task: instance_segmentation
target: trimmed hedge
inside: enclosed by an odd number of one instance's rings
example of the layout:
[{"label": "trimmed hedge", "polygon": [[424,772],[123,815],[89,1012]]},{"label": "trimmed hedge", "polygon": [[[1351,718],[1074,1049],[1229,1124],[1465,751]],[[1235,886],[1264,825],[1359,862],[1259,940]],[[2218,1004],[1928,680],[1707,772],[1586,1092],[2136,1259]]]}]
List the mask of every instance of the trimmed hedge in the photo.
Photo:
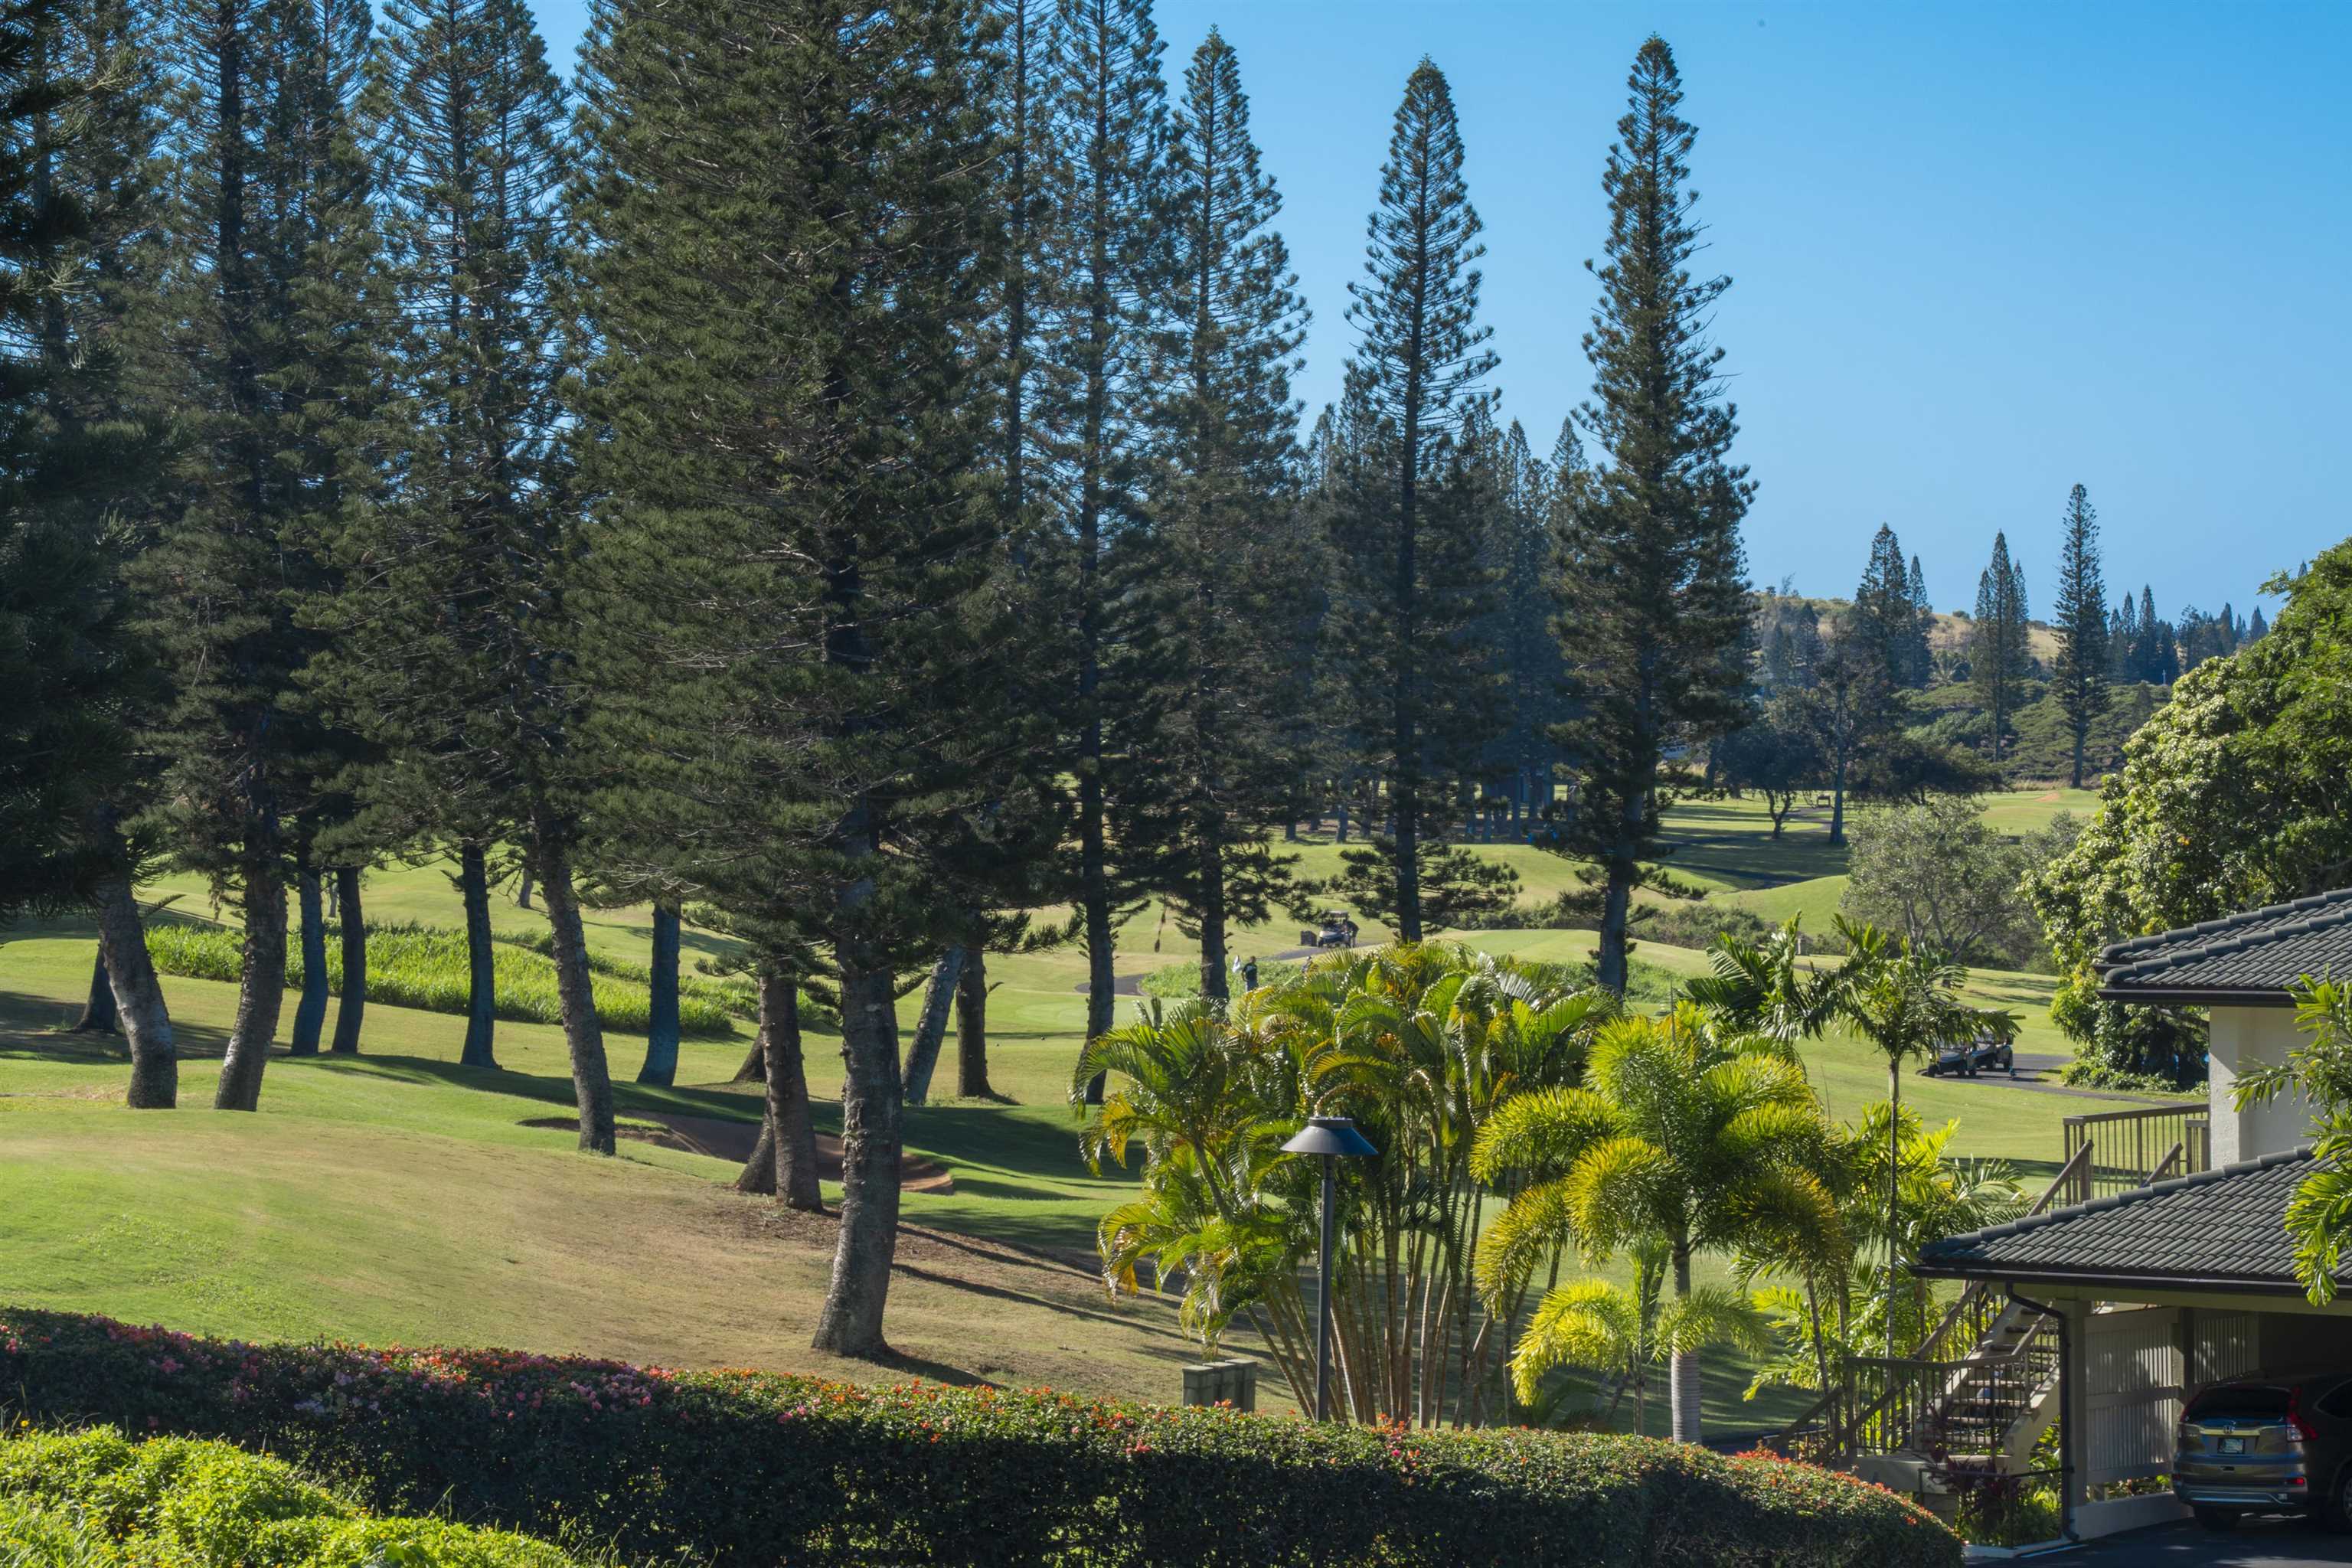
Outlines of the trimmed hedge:
[{"label": "trimmed hedge", "polygon": [[461,1518],[606,1543],[629,1559],[685,1555],[727,1564],[1669,1564],[1737,1568],[1958,1564],[1959,1542],[1925,1511],[1883,1489],[1827,1471],[1639,1438],[1524,1432],[1431,1434],[1084,1400],[1046,1391],[961,1390],[919,1383],[881,1389],[748,1372],[687,1373],[503,1351],[246,1345],[62,1313],[0,1309],[0,1398],[43,1422],[107,1422],[135,1431],[215,1436],[277,1453],[383,1510],[447,1510]]},{"label": "trimmed hedge", "polygon": [[480,1531],[440,1520],[373,1517],[302,1478],[286,1464],[216,1442],[166,1437],[134,1443],[110,1428],[69,1434],[35,1434],[0,1440],[0,1563],[11,1568],[83,1568],[163,1564],[175,1568],[572,1568],[572,1560],[553,1546],[509,1532]]}]

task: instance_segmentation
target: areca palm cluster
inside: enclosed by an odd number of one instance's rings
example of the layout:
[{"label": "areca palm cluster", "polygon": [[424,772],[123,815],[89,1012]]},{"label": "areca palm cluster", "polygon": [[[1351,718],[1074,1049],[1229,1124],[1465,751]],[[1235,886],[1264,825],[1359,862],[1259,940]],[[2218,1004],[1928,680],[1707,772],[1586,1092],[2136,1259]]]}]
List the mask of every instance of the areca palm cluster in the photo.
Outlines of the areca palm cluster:
[{"label": "areca palm cluster", "polygon": [[1095,1040],[1076,1070],[1074,1099],[1099,1071],[1114,1084],[1084,1132],[1084,1152],[1094,1165],[1143,1152],[1142,1191],[1103,1219],[1098,1237],[1107,1281],[1118,1291],[1138,1289],[1147,1263],[1165,1280],[1181,1279],[1184,1321],[1210,1343],[1238,1316],[1254,1322],[1303,1404],[1311,1387],[1314,1320],[1303,1268],[1315,1245],[1317,1169],[1279,1148],[1310,1113],[1353,1115],[1381,1152],[1348,1167],[1342,1189],[1345,1239],[1334,1318],[1339,1405],[1356,1419],[1475,1426],[1510,1413],[1503,1375],[1510,1323],[1528,1288],[1483,1296],[1476,1280],[1490,1188],[1472,1170],[1478,1131],[1515,1098],[1577,1083],[1594,1027],[1614,1012],[1612,997],[1579,987],[1572,972],[1431,942],[1318,959],[1295,982],[1254,992],[1222,1016],[1205,1003],[1154,1011]]},{"label": "areca palm cluster", "polygon": [[[1491,1227],[1477,1278],[1492,1306],[1505,1306],[1538,1269],[1571,1244],[1593,1265],[1622,1250],[1656,1240],[1666,1246],[1675,1303],[1694,1301],[1693,1259],[1701,1252],[1729,1250],[1762,1224],[1834,1223],[1835,1195],[1818,1173],[1825,1122],[1790,1045],[1769,1036],[1730,1028],[1687,1003],[1665,1016],[1618,1018],[1598,1030],[1582,1084],[1524,1094],[1504,1104],[1480,1131],[1474,1151],[1473,1173],[1490,1185],[1517,1184],[1508,1207]],[[1573,1284],[1549,1290],[1513,1358],[1514,1371],[1528,1389],[1549,1366],[1578,1357],[1568,1305]],[[1699,1342],[1674,1346],[1669,1362],[1674,1436],[1695,1441],[1699,1432]]]}]

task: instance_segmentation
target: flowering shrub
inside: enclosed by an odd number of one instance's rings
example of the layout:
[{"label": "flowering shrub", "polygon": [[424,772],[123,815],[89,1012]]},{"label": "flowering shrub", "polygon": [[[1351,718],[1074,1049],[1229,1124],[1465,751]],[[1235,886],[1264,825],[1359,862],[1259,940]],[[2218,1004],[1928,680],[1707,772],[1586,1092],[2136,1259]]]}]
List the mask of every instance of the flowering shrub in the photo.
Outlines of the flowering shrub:
[{"label": "flowering shrub", "polygon": [[359,1568],[371,1564],[398,1564],[402,1568],[572,1568],[572,1560],[553,1546],[507,1532],[480,1531],[437,1520],[373,1518],[305,1479],[284,1463],[216,1443],[168,1437],[136,1443],[102,1428],[71,1435],[39,1433],[0,1439],[0,1562],[37,1568],[168,1563],[176,1568]]},{"label": "flowering shrub", "polygon": [[498,1351],[240,1344],[60,1313],[0,1309],[0,1396],[37,1421],[107,1421],[131,1431],[220,1436],[283,1456],[379,1510],[432,1510],[562,1538],[596,1539],[633,1560],[681,1554],[721,1563],[1193,1564],[1660,1564],[1793,1568],[1958,1563],[1958,1542],[1926,1512],[1882,1489],[1807,1466],[1738,1459],[1649,1439],[1517,1431],[1465,1434],[1328,1426],[1223,1410],[1174,1409],[914,1383],[880,1389],[743,1371],[679,1373],[608,1362]]}]

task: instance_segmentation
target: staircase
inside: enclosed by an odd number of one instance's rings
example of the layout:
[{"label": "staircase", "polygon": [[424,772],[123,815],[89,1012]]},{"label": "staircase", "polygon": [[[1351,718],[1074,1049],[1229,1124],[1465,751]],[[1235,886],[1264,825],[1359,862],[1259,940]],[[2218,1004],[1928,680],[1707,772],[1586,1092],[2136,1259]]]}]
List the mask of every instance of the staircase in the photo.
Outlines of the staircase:
[{"label": "staircase", "polygon": [[[1944,1492],[1973,1478],[2021,1474],[2034,1468],[2033,1451],[2058,1416],[2060,1360],[2057,1320],[1981,1283],[1970,1283],[1909,1356],[1856,1359],[1846,1379],[1764,1446],[1792,1458],[1843,1468],[1911,1494]],[[2068,1158],[2026,1214],[2204,1168],[2202,1121],[2175,1128],[2184,1112],[2164,1107],[2146,1112],[2103,1113],[2067,1120]]]}]

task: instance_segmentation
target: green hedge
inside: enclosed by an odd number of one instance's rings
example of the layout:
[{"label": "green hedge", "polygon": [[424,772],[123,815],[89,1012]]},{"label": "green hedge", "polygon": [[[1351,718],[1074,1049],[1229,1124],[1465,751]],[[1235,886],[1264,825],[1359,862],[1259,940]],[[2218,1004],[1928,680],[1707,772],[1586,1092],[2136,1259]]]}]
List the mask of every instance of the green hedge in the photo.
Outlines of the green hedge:
[{"label": "green hedge", "polygon": [[477,1530],[437,1519],[375,1518],[304,1479],[286,1464],[218,1442],[170,1438],[131,1441],[110,1428],[68,1434],[37,1433],[0,1440],[0,1568],[571,1568],[572,1560],[553,1546],[508,1532]]},{"label": "green hedge", "polygon": [[552,1535],[554,1521],[634,1560],[682,1555],[727,1565],[818,1562],[840,1568],[922,1563],[1117,1565],[1170,1564],[1527,1565],[1555,1563],[1798,1568],[1959,1563],[1958,1541],[1924,1511],[1882,1489],[1823,1470],[1633,1437],[1537,1433],[1429,1434],[1089,1401],[1044,1391],[961,1390],[918,1383],[877,1389],[755,1373],[681,1373],[511,1352],[247,1345],[53,1312],[0,1309],[0,1394],[39,1421],[115,1423],[131,1431],[217,1436],[283,1455],[382,1510],[431,1510]]},{"label": "green hedge", "polygon": [[[407,924],[368,926],[369,998],[394,1005],[463,1016],[470,1004],[469,963],[463,930]],[[236,928],[157,921],[147,927],[147,945],[158,970],[167,974],[236,983],[243,973],[242,932]],[[561,1014],[553,961],[527,943],[500,940],[492,944],[497,1017],[512,1021],[559,1024]],[[756,1018],[756,998],[748,982],[728,982],[682,973],[679,1004],[681,1031],[688,1037],[717,1037],[735,1034],[734,1018]],[[591,953],[598,1016],[610,1028],[643,1031],[650,1018],[649,976],[644,968]],[[331,993],[341,994],[341,930],[328,927],[327,970]],[[289,942],[287,984],[299,988],[304,977],[299,943]]]}]

